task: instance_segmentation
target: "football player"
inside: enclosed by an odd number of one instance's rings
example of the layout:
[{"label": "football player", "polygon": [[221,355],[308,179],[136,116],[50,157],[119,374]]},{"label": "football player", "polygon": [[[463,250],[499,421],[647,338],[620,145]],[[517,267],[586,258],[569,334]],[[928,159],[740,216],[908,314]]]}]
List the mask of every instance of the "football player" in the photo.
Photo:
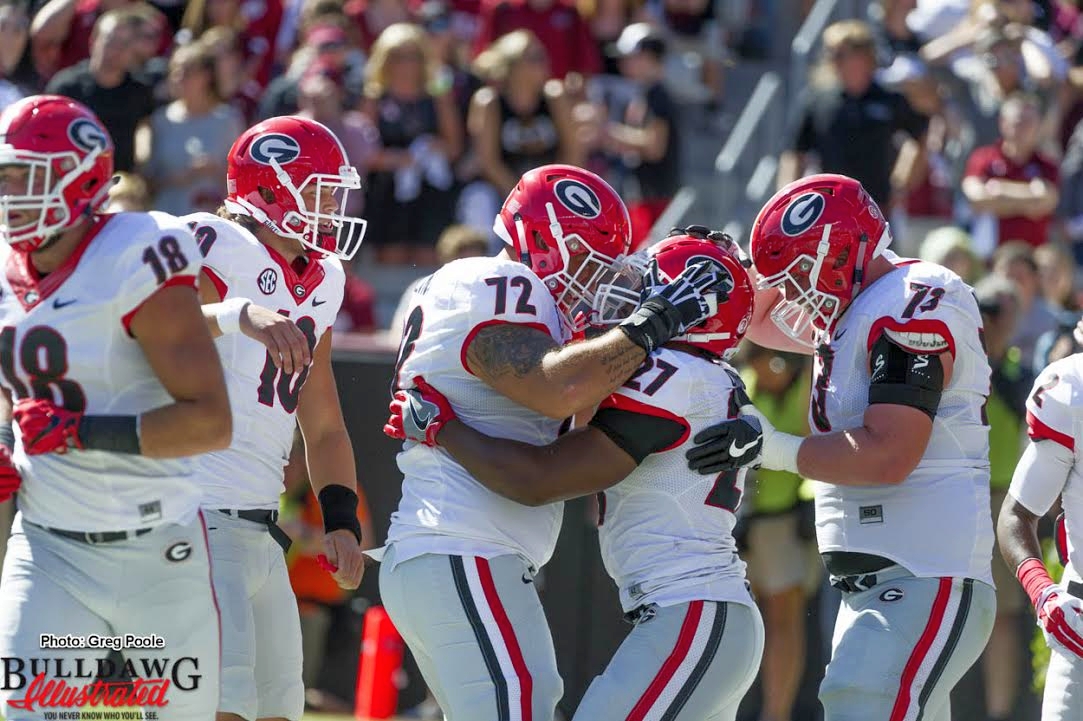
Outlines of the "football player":
[{"label": "football player", "polygon": [[348,191],[360,189],[360,179],[335,135],[317,121],[292,116],[267,119],[247,130],[234,142],[227,160],[227,198],[218,215],[199,213],[182,218],[193,230],[204,258],[201,292],[204,312],[221,353],[235,417],[240,420],[230,448],[199,458],[216,591],[223,617],[222,690],[218,720],[300,719],[304,708],[300,620],[285,561],[290,538],[276,524],[286,465],[298,425],[304,437],[309,473],[323,513],[325,562],[341,588],[356,589],[362,577],[361,531],[357,518],[356,468],[351,444],[344,423],[331,363],[331,329],[343,300],[345,275],[340,261],[356,253],[364,233],[364,221],[343,216]]},{"label": "football player", "polygon": [[[1030,440],[1017,466],[998,520],[997,534],[1002,554],[1033,602],[1038,622],[1052,651],[1046,678],[1042,708],[1042,721],[1066,721],[1083,717],[1083,582],[1080,549],[1071,539],[1083,537],[1083,485],[1076,450],[1083,427],[1083,355],[1076,354],[1050,364],[1037,378],[1027,404],[1027,432]],[[1049,511],[1059,495],[1064,513],[1057,523],[1057,543],[1065,568],[1060,584],[1054,584],[1044,566],[1037,531],[1039,519]]]},{"label": "football player", "polygon": [[[174,216],[156,212],[99,215],[113,175],[113,147],[108,133],[91,110],[68,98],[38,95],[11,104],[0,115],[0,375],[0,479],[0,498],[18,491],[18,507],[0,581],[0,655],[25,662],[25,677],[10,676],[0,691],[0,707],[8,720],[39,719],[42,711],[25,694],[35,677],[77,694],[93,684],[97,663],[109,649],[42,647],[42,636],[162,636],[166,650],[123,648],[123,655],[136,666],[190,657],[199,680],[190,690],[173,685],[157,712],[160,719],[210,718],[218,701],[219,631],[195,466],[188,456],[227,447],[231,436],[231,417],[222,367],[200,311],[196,289],[202,260],[190,231]],[[90,676],[72,679],[74,668],[88,669]]]},{"label": "football player", "polygon": [[[970,288],[953,272],[932,263],[900,259],[887,249],[892,236],[879,208],[855,179],[836,175],[814,175],[786,186],[764,206],[753,225],[750,248],[760,289],[748,338],[763,346],[814,354],[810,423],[814,435],[807,438],[778,432],[749,405],[750,419],[725,422],[696,436],[700,447],[689,451],[690,466],[710,475],[753,461],[819,481],[815,502],[818,547],[834,585],[844,593],[834,632],[832,656],[819,692],[827,721],[866,719],[949,719],[949,692],[984,649],[995,618],[995,595],[991,577],[992,525],[989,510],[988,427],[982,411],[990,388],[990,370],[983,347],[979,309]],[[762,454],[745,445],[762,436]]]},{"label": "football player", "polygon": [[604,400],[588,426],[573,430],[544,446],[486,435],[457,420],[448,401],[418,376],[413,389],[398,392],[388,431],[403,435],[403,414],[424,415],[424,409],[436,408],[423,434],[412,431],[411,441],[438,444],[488,489],[525,506],[539,506],[598,492],[600,543],[606,569],[618,586],[623,610],[634,627],[602,674],[592,682],[573,719],[591,721],[657,718],[693,721],[735,719],[738,705],[759,670],[764,638],[762,620],[750,594],[732,533],[747,471],[741,468],[708,478],[687,469],[684,454],[692,435],[723,417],[736,417],[748,400],[737,372],[724,361],[735,351],[752,316],[754,289],[729,237],[694,226],[651,248],[651,262],[660,279],[671,280],[695,263],[707,260],[716,270],[718,282],[706,291],[712,314],[653,353],[631,379]]},{"label": "football player", "polygon": [[[494,226],[508,247],[496,257],[461,259],[448,264],[418,284],[405,324],[394,380],[395,390],[413,388],[416,376],[440,386],[461,419],[481,431],[535,444],[554,441],[564,420],[603,401],[639,368],[648,354],[706,317],[709,311],[703,290],[717,283],[717,274],[705,259],[667,283],[649,283],[641,306],[628,316],[640,296],[624,258],[631,240],[627,208],[611,187],[595,174],[572,166],[549,165],[527,172],[508,196]],[[504,719],[551,721],[562,690],[549,628],[531,579],[553,553],[563,513],[561,503],[528,508],[488,490],[444,450],[408,440],[397,462],[404,475],[402,500],[392,520],[380,573],[381,597],[390,616],[411,649],[430,688],[450,721],[496,721]],[[578,318],[626,317],[625,321],[597,338],[566,344]],[[604,304],[595,297],[601,284],[613,287]],[[426,419],[419,415],[406,420],[421,429]]]}]

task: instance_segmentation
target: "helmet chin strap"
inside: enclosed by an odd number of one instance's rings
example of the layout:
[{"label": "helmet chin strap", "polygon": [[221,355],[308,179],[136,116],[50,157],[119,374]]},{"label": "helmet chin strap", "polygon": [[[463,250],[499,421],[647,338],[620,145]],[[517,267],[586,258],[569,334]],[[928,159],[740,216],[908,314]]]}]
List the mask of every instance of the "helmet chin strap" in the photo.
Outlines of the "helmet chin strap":
[{"label": "helmet chin strap", "polygon": [[518,243],[520,262],[532,269],[530,254],[527,249],[525,225],[524,225],[521,214],[517,212],[514,216],[514,220]]},{"label": "helmet chin strap", "polygon": [[550,202],[546,202],[546,209],[550,222],[549,226],[550,232],[559,249],[564,239],[564,235],[562,227],[556,215],[554,205]]}]

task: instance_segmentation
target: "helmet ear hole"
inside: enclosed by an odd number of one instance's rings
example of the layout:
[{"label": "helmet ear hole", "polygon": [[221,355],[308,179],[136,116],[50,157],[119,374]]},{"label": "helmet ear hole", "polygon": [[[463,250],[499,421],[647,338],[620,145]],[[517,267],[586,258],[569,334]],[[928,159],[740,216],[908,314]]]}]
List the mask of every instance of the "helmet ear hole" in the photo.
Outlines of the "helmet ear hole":
[{"label": "helmet ear hole", "polygon": [[846,263],[847,263],[850,252],[850,248],[845,248],[837,256],[833,265],[833,269],[837,270],[838,269],[845,267]]},{"label": "helmet ear hole", "polygon": [[274,193],[270,189],[263,186],[259,186],[258,191],[262,199],[265,203],[272,204],[276,201]]},{"label": "helmet ear hole", "polygon": [[536,246],[540,251],[545,252],[549,250],[549,246],[545,241],[543,235],[539,231],[535,229],[532,233],[533,240]]}]

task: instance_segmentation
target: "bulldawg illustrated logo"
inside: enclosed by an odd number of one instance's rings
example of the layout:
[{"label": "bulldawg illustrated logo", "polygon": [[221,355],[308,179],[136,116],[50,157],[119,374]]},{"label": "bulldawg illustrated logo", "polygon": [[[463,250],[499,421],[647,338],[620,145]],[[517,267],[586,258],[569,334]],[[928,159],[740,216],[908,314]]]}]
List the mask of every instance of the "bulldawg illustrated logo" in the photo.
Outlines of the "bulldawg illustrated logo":
[{"label": "bulldawg illustrated logo", "polygon": [[[169,694],[197,690],[202,680],[198,659],[191,657],[129,659],[119,664],[111,658],[57,658],[39,657],[27,658],[1,657],[0,662],[4,691],[11,694],[6,704],[24,711],[41,713],[44,719],[108,719],[114,721],[125,719],[155,719],[157,714],[150,709],[167,707]],[[102,712],[83,711],[88,708],[100,707]],[[4,709],[0,709],[0,717],[4,716]]]}]

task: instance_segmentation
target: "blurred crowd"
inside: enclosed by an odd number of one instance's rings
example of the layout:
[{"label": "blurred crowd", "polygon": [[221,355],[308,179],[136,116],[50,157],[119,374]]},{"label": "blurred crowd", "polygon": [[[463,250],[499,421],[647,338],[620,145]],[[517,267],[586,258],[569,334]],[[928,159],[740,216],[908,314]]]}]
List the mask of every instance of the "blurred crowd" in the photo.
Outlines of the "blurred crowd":
[{"label": "blurred crowd", "polygon": [[[369,220],[360,263],[431,269],[437,262],[437,239],[446,228],[456,224],[483,234],[490,248],[498,243],[491,233],[492,216],[522,172],[543,163],[566,162],[588,167],[610,178],[628,200],[640,242],[681,184],[677,108],[699,108],[706,123],[718,121],[723,111],[725,70],[738,52],[761,57],[766,50],[766,0],[717,3],[705,0],[0,0],[0,109],[24,95],[45,92],[74,96],[96,111],[114,138],[120,182],[113,191],[114,209],[154,209],[177,214],[217,208],[223,196],[226,152],[243,127],[270,116],[297,113],[319,120],[336,132],[363,179],[364,192],[351,199],[350,213]],[[338,330],[373,330],[378,325],[372,289],[354,277]]]},{"label": "blurred crowd", "polygon": [[[358,265],[428,269],[460,257],[490,253],[498,245],[490,226],[501,201],[524,171],[549,162],[586,166],[610,180],[629,204],[636,244],[642,242],[684,180],[680,136],[689,115],[721,139],[727,114],[739,112],[744,99],[726,95],[726,70],[745,59],[762,60],[782,38],[773,36],[772,17],[782,0],[103,0],[0,0],[0,108],[25,95],[48,91],[78,98],[96,111],[114,138],[120,180],[110,192],[113,209],[155,209],[177,214],[216,209],[224,193],[226,153],[244,126],[271,116],[299,112],[334,129],[364,181],[348,212],[369,221]],[[947,265],[975,287],[994,377],[988,405],[994,509],[999,508],[1022,449],[1026,395],[1037,372],[1053,360],[1080,350],[1071,333],[1083,309],[1083,6],[1079,0],[881,0],[867,4],[867,17],[834,23],[823,32],[821,57],[808,78],[791,144],[778,160],[779,186],[813,171],[844,173],[860,180],[890,218],[897,252]],[[768,631],[762,679],[763,721],[791,719],[805,664],[805,606],[822,584],[812,536],[809,483],[788,473],[760,472],[744,503],[740,538]],[[1021,615],[1029,614],[1017,582],[996,555],[999,618],[982,666],[988,719],[1009,719],[1016,708],[1027,646]],[[784,431],[804,434],[809,372],[806,360],[748,346],[738,361],[755,403]],[[374,289],[353,272],[336,331],[367,331],[400,326],[389,314],[379,323]],[[295,579],[311,637],[330,623],[320,610],[347,602],[302,563]],[[297,534],[303,534],[314,506],[301,484],[293,499]],[[807,13],[812,1],[791,3]]]},{"label": "blurred crowd", "polygon": [[[858,178],[891,219],[895,252],[947,265],[973,285],[984,322],[984,340],[993,370],[991,394],[985,410],[990,424],[992,514],[1000,508],[1025,442],[1025,401],[1035,377],[1048,363],[1081,350],[1071,333],[1083,309],[1083,13],[1077,1],[1052,0],[883,0],[869,5],[867,17],[834,23],[823,31],[821,57],[802,96],[793,141],[779,159],[779,187],[812,171],[836,172]],[[804,666],[803,610],[816,586],[819,563],[807,550],[813,543],[807,505],[814,492],[806,480],[772,472],[761,476],[744,510],[751,580],[759,586],[768,636],[763,665],[764,719],[789,719]],[[1019,718],[1020,695],[1029,685],[1029,609],[1012,573],[994,550],[994,574],[998,595],[998,619],[981,664],[986,719]],[[757,405],[773,412],[775,423],[801,434],[808,397],[806,360],[748,347],[742,364]]]}]

